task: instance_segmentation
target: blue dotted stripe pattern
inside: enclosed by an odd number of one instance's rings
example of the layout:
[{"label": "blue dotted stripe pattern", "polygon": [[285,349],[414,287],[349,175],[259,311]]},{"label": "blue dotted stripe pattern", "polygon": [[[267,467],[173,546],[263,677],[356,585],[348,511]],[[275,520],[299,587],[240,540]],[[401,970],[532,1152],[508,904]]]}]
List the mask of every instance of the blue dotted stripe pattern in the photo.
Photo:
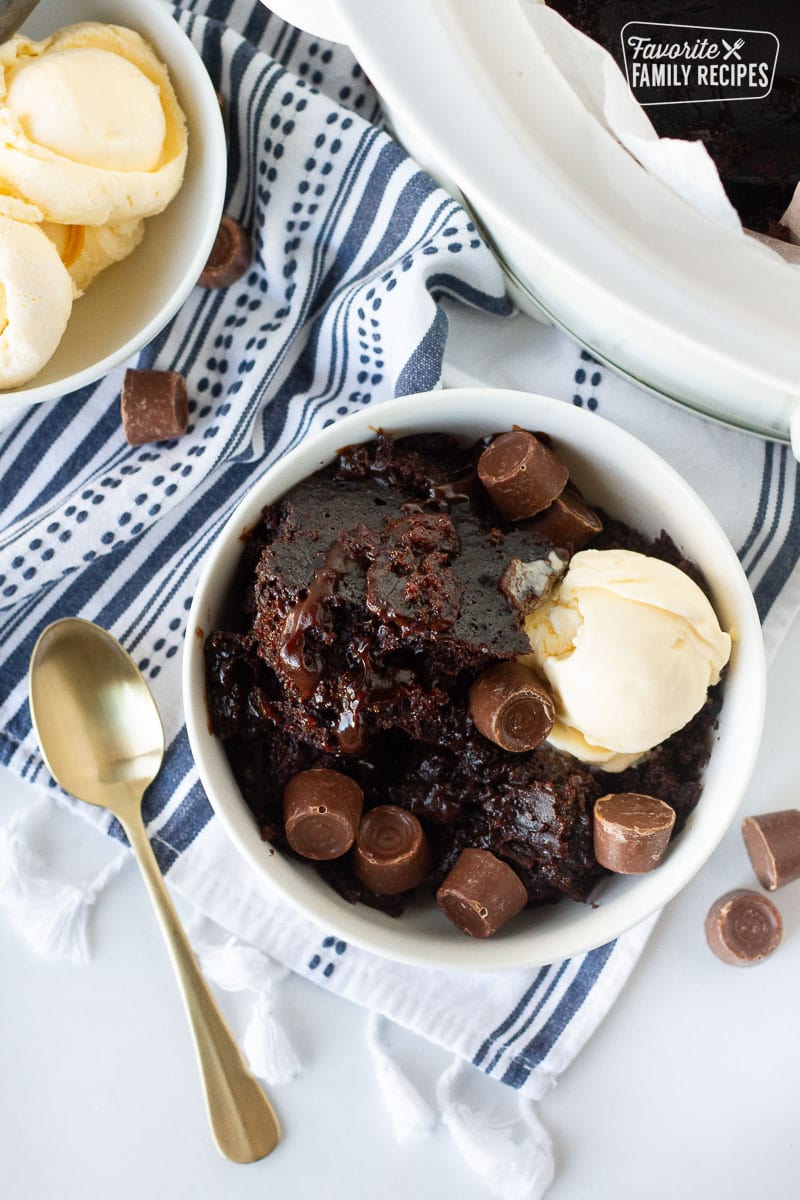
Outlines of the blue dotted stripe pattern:
[{"label": "blue dotted stripe pattern", "polygon": [[576,369],[573,377],[575,388],[572,399],[573,404],[578,407],[584,407],[591,411],[597,411],[599,407],[597,392],[602,382],[602,375],[599,364],[588,351],[582,350],[580,354],[580,364]]},{"label": "blue dotted stripe pattern", "polygon": [[446,330],[435,298],[451,293],[486,311],[508,312],[500,270],[463,210],[370,121],[378,111],[374,92],[345,48],[326,46],[280,22],[256,0],[196,0],[173,10],[224,96],[230,165],[225,209],[251,231],[255,253],[251,271],[224,292],[197,288],[168,327],[130,365],[183,371],[191,403],[186,437],[139,448],[126,445],[118,418],[122,369],[61,401],[26,411],[0,434],[0,759],[30,780],[48,781],[31,729],[26,696],[26,669],[35,637],[49,621],[75,614],[97,621],[117,635],[145,672],[159,703],[169,738],[164,768],[145,800],[145,817],[163,870],[189,848],[213,815],[197,779],[178,708],[181,647],[201,561],[232,509],[271,463],[310,433],[361,407],[439,380]]},{"label": "blue dotted stripe pattern", "polygon": [[327,935],[321,941],[319,950],[313,953],[307,964],[308,972],[318,972],[322,979],[329,980],[334,974],[338,961],[347,949],[347,943],[333,935]]}]

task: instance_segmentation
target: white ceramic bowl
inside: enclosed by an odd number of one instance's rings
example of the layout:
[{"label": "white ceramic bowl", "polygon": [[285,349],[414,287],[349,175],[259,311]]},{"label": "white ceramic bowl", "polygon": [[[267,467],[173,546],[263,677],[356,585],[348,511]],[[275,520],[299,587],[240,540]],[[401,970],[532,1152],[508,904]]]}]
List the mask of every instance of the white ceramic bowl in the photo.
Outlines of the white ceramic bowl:
[{"label": "white ceramic bowl", "polygon": [[33,380],[20,388],[0,392],[0,408],[26,405],[52,399],[94,382],[145,346],[174,316],[195,285],[213,245],[224,204],[227,159],[224,128],[214,88],[201,58],[161,0],[59,0],[59,4],[40,4],[22,28],[27,35],[40,39],[73,22],[92,20],[128,26],[146,37],[167,67],[179,101],[187,118],[189,145],[184,183],[166,211],[146,221],[144,241],[127,259],[106,269],[75,304],[65,333],[55,354]]},{"label": "white ceramic bowl", "polygon": [[[309,439],[270,469],[229,519],[205,562],[191,611],[184,658],[183,695],[190,743],[209,799],[233,842],[261,877],[314,920],[348,940],[393,959],[439,968],[481,970],[517,967],[549,962],[604,944],[660,908],[687,883],[707,859],[733,819],[749,779],[760,740],[765,692],[765,671],[761,630],[749,586],[736,556],[719,525],[683,479],[651,450],[610,422],[561,401],[518,392],[487,389],[460,389],[397,399],[350,416]],[[607,877],[591,896],[597,907],[568,900],[526,911],[485,942],[470,939],[449,923],[430,899],[417,901],[397,920],[362,905],[351,906],[323,882],[312,867],[268,851],[233,779],[221,742],[209,733],[205,696],[202,640],[194,630],[211,631],[219,622],[225,596],[240,556],[242,530],[257,522],[262,508],[333,458],[339,447],[372,438],[376,427],[398,434],[440,430],[469,440],[516,425],[550,433],[574,480],[587,498],[651,537],[666,529],[686,555],[700,566],[708,580],[721,624],[735,636],[721,714],[699,804],[657,870],[640,877]]]}]

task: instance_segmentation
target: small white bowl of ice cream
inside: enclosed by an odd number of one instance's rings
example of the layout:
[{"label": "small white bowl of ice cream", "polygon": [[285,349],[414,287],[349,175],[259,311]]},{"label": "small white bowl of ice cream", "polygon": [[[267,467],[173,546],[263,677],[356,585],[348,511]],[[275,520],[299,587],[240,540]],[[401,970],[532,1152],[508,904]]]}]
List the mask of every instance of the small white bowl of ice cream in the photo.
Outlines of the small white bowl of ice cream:
[{"label": "small white bowl of ice cream", "polygon": [[[556,961],[606,943],[657,911],[693,877],[715,848],[736,814],[755,762],[763,721],[765,670],[760,625],[746,577],[727,538],[704,504],[675,471],[635,438],[598,416],[546,397],[491,389],[458,390],[398,399],[344,419],[311,438],[272,467],[230,518],[206,560],[190,616],[184,663],[184,704],[190,741],[206,793],[229,836],[263,882],[328,930],[391,959],[446,969],[493,970]],[[543,560],[519,579],[536,593],[544,576],[552,574],[548,595],[532,604],[527,622],[536,675],[557,702],[557,718],[548,739],[587,769],[608,771],[609,792],[622,791],[613,775],[689,722],[722,674],[722,704],[703,773],[700,799],[656,867],[641,874],[606,873],[583,904],[569,898],[521,910],[489,937],[469,937],[440,911],[431,894],[415,896],[400,918],[341,898],[311,864],[269,849],[239,789],[222,742],[209,728],[203,638],[229,619],[231,591],[242,552],[242,531],[257,525],[263,508],[335,458],[341,447],[372,440],[379,428],[395,435],[441,432],[469,442],[516,427],[546,433],[569,471],[569,479],[589,503],[653,540],[665,529],[681,553],[703,573],[705,591],[676,567],[635,551],[586,548],[574,553],[566,571],[541,569]]]},{"label": "small white bowl of ice cream", "polygon": [[50,399],[88,385],[141,349],[174,315],[196,283],[214,243],[224,200],[226,149],[219,102],[198,52],[158,0],[98,0],[94,3],[66,0],[57,6],[40,5],[19,34],[0,47],[0,283],[3,289],[0,334],[0,406],[15,406]]}]

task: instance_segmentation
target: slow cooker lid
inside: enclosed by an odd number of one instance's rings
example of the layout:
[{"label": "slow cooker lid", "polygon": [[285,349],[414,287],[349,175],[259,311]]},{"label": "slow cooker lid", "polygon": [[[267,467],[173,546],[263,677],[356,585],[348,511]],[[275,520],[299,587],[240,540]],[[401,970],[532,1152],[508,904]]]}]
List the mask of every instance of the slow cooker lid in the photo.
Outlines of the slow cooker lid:
[{"label": "slow cooker lid", "polygon": [[373,0],[328,0],[342,39],[347,41],[393,112],[414,132],[415,144],[429,146],[428,165],[453,180],[492,228],[493,219],[514,230],[516,240],[550,256],[555,267],[589,279],[653,326],[741,371],[764,380],[787,397],[800,395],[800,340],[796,334],[800,275],[764,246],[716,226],[641,167],[587,110],[536,37],[519,0],[404,0],[403,5]]}]

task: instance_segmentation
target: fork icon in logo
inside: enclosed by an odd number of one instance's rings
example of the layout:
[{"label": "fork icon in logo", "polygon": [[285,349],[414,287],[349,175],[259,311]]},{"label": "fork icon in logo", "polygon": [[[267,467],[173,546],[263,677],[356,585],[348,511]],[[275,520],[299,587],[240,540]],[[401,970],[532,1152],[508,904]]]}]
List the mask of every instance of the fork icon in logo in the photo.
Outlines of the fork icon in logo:
[{"label": "fork icon in logo", "polygon": [[725,62],[732,57],[734,57],[741,62],[741,56],[739,52],[745,44],[745,39],[739,37],[732,45],[722,38],[722,44],[725,48],[726,52],[724,58]]}]

